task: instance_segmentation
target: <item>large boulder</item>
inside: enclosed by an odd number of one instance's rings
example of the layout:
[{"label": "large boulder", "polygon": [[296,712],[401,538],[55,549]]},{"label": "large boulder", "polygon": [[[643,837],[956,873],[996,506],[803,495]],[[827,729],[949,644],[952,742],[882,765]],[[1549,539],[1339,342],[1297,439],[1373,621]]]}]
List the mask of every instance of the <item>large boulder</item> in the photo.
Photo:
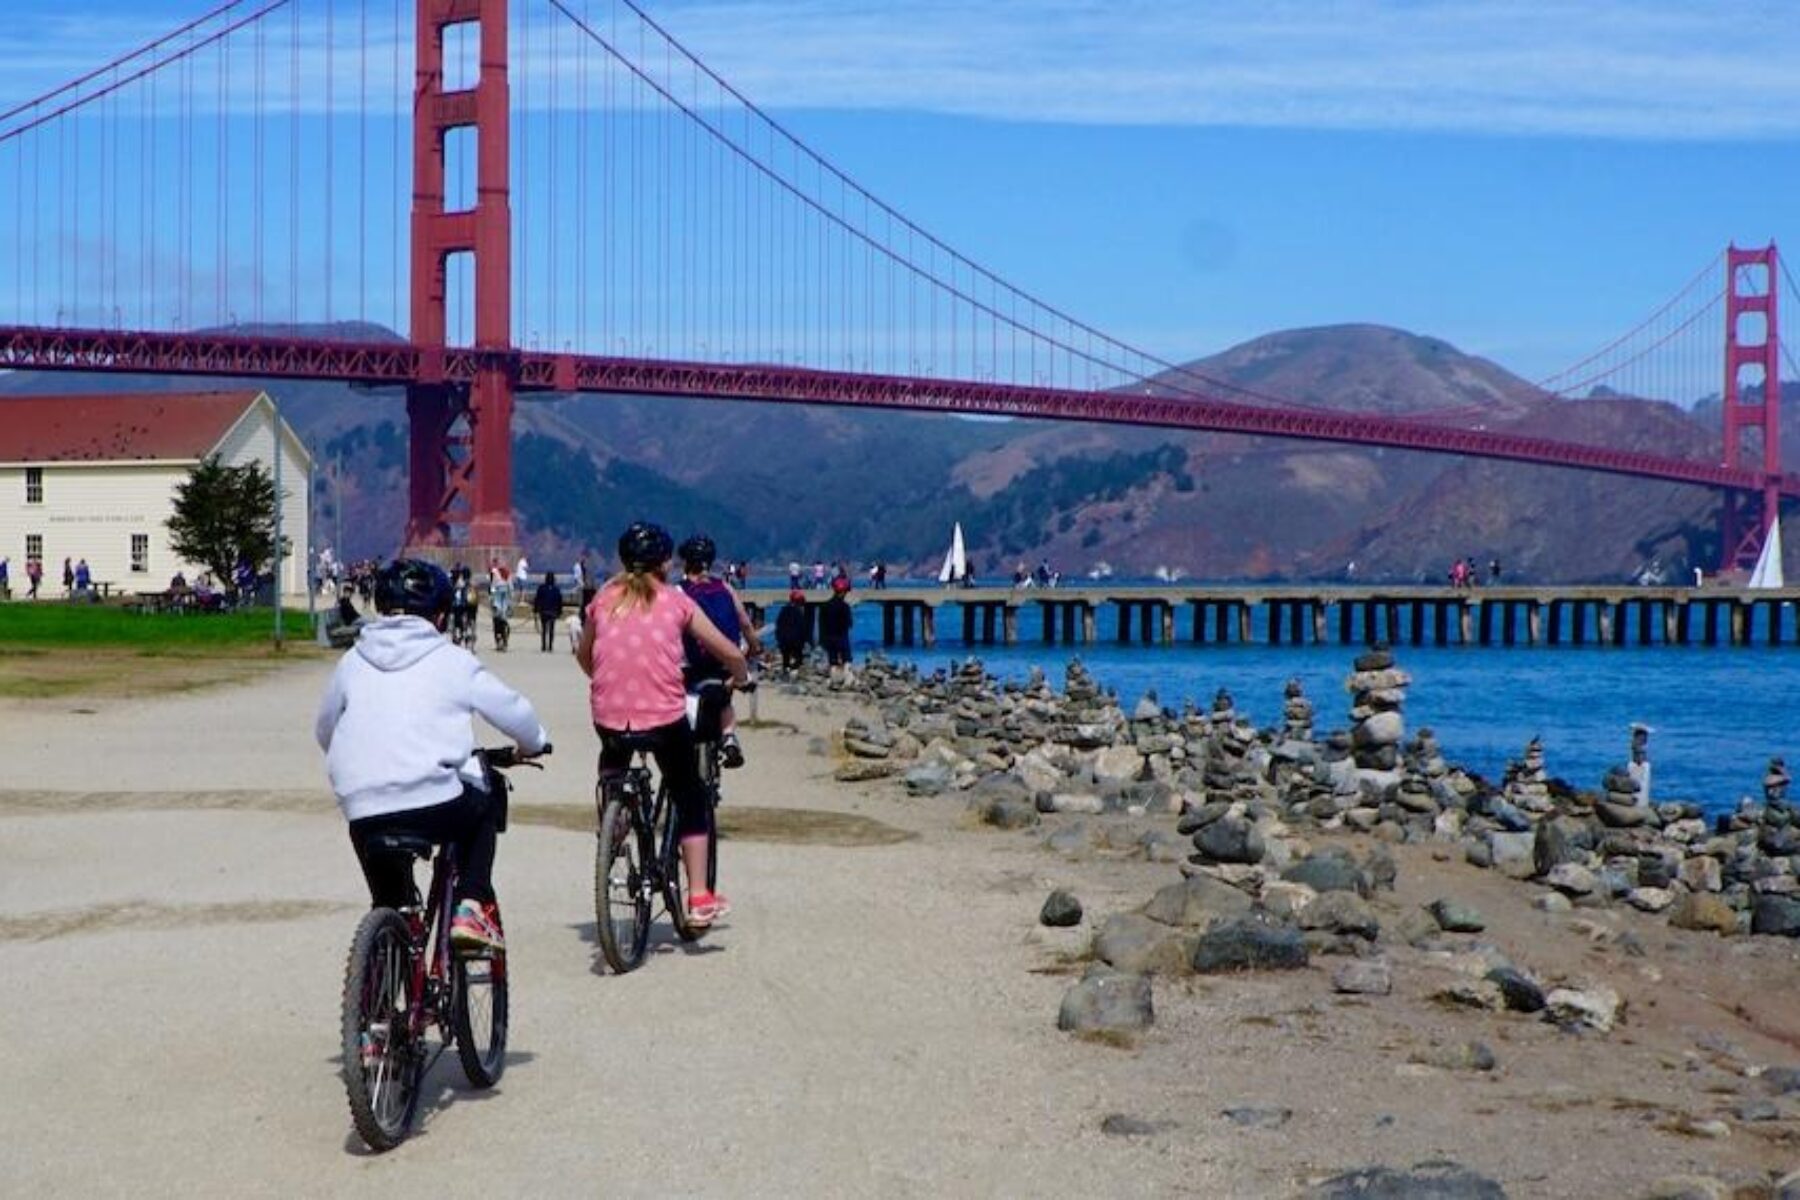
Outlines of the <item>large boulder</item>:
[{"label": "large boulder", "polygon": [[1220,925],[1201,935],[1194,947],[1192,963],[1195,972],[1206,973],[1291,969],[1306,967],[1309,957],[1305,942],[1298,930],[1250,915]]},{"label": "large boulder", "polygon": [[1751,929],[1753,933],[1792,937],[1800,936],[1800,901],[1791,896],[1765,894],[1757,897],[1752,910]]},{"label": "large boulder", "polygon": [[1094,953],[1101,961],[1120,970],[1139,974],[1156,973],[1173,974],[1187,972],[1192,951],[1191,938],[1178,930],[1139,914],[1119,914],[1106,919],[1095,939]]},{"label": "large boulder", "polygon": [[1122,785],[1137,780],[1143,773],[1145,766],[1145,757],[1133,746],[1110,746],[1099,751],[1093,763],[1093,774],[1097,783]]},{"label": "large boulder", "polygon": [[1544,875],[1560,864],[1585,864],[1598,841],[1594,830],[1588,823],[1573,818],[1559,817],[1542,823],[1538,826],[1534,846],[1534,865],[1537,874]]},{"label": "large boulder", "polygon": [[1379,920],[1366,902],[1353,892],[1337,891],[1323,894],[1303,909],[1298,918],[1298,925],[1303,930],[1316,930],[1374,940],[1380,932]]},{"label": "large boulder", "polygon": [[1105,967],[1097,967],[1092,969],[1064,995],[1058,1015],[1058,1028],[1067,1032],[1086,1033],[1125,1033],[1143,1030],[1154,1022],[1151,980],[1146,976],[1124,972]]},{"label": "large boulder", "polygon": [[1351,891],[1366,897],[1372,891],[1371,880],[1347,855],[1320,853],[1308,857],[1282,871],[1282,878],[1287,881],[1304,884],[1320,894],[1333,891]]},{"label": "large boulder", "polygon": [[1737,914],[1733,908],[1717,895],[1701,893],[1687,893],[1679,896],[1668,911],[1669,924],[1677,928],[1701,931],[1709,930],[1724,936],[1735,935],[1739,929]]},{"label": "large boulder", "polygon": [[1249,821],[1238,817],[1224,817],[1203,827],[1194,835],[1193,840],[1200,861],[1224,863],[1253,864],[1262,861],[1266,850],[1261,834]]},{"label": "large boulder", "polygon": [[1144,909],[1144,915],[1164,925],[1187,927],[1208,927],[1222,921],[1247,914],[1253,906],[1250,898],[1237,888],[1209,876],[1196,875],[1165,886],[1158,890]]}]

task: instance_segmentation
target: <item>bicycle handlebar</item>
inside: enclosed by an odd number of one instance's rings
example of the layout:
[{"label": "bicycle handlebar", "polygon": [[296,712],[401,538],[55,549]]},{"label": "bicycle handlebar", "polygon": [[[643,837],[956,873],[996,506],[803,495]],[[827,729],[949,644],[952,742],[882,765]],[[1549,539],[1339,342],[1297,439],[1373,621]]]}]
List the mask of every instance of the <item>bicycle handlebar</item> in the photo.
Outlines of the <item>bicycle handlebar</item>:
[{"label": "bicycle handlebar", "polygon": [[554,746],[550,743],[546,743],[543,749],[535,754],[525,754],[515,746],[484,748],[477,751],[489,767],[502,770],[520,766],[529,766],[542,770],[542,764],[536,760],[552,754]]}]

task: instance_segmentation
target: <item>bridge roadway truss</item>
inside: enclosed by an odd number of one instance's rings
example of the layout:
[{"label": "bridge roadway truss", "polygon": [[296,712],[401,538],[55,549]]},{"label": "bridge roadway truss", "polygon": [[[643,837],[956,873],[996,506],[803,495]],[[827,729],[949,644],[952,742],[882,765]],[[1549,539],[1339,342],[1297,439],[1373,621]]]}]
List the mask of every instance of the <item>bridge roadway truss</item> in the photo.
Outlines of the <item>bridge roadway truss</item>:
[{"label": "bridge roadway truss", "polygon": [[[798,403],[1107,423],[1392,447],[1565,467],[1761,494],[1771,481],[1754,470],[1516,435],[1357,414],[1286,410],[1230,402],[895,376],[830,372],[780,366],[738,366],[496,350],[429,347],[400,343],[340,342],[0,326],[0,368],[156,374],[332,380],[372,386],[471,386],[482,377],[504,372],[518,392],[624,394]],[[1800,476],[1781,475],[1773,483],[1782,496],[1800,496]]]}]

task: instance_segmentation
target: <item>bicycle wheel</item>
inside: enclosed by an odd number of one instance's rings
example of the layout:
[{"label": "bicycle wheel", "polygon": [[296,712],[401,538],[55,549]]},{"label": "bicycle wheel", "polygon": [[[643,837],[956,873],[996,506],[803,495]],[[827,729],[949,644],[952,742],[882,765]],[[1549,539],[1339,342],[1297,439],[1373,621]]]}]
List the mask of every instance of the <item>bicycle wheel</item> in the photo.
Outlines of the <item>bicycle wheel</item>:
[{"label": "bicycle wheel", "polygon": [[472,1086],[480,1090],[492,1087],[504,1071],[508,1024],[508,975],[505,951],[484,957],[456,957],[452,962],[454,995],[452,1016],[458,1054],[465,1075]]},{"label": "bicycle wheel", "polygon": [[400,1144],[408,1135],[425,1059],[410,1030],[412,971],[409,934],[405,921],[394,909],[372,909],[360,922],[348,956],[342,1006],[342,1069],[353,1125],[370,1149],[384,1152]]},{"label": "bicycle wheel", "polygon": [[666,799],[658,811],[654,833],[654,842],[658,850],[661,865],[663,899],[673,927],[683,941],[696,941],[706,932],[707,926],[688,922],[686,902],[690,888],[683,885],[684,876],[678,841],[674,833],[674,803]]},{"label": "bicycle wheel", "polygon": [[606,962],[617,973],[629,972],[641,963],[647,948],[651,914],[650,889],[645,870],[647,864],[642,841],[632,821],[632,809],[623,795],[613,794],[603,803],[598,840],[595,880],[595,905],[599,943]]}]

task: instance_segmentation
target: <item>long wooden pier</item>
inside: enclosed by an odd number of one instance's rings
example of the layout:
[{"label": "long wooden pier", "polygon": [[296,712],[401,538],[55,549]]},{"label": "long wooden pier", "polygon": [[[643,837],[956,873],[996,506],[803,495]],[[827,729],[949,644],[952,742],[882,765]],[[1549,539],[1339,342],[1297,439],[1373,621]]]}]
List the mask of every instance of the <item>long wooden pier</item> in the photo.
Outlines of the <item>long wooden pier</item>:
[{"label": "long wooden pier", "polygon": [[[1037,606],[1044,645],[1077,645],[1098,642],[1104,613],[1111,637],[1121,644],[1250,643],[1259,637],[1269,645],[1352,644],[1524,646],[1599,645],[1800,645],[1800,588],[1757,590],[1733,587],[1503,586],[1460,590],[1443,587],[1172,587],[1136,587],[856,589],[848,597],[860,614],[879,609],[883,645],[936,645],[940,613],[954,608],[960,615],[961,642],[968,645],[1016,645],[1021,609]],[[787,589],[751,588],[741,595],[757,620],[787,600]],[[829,595],[817,590],[806,593],[810,616]]]}]

